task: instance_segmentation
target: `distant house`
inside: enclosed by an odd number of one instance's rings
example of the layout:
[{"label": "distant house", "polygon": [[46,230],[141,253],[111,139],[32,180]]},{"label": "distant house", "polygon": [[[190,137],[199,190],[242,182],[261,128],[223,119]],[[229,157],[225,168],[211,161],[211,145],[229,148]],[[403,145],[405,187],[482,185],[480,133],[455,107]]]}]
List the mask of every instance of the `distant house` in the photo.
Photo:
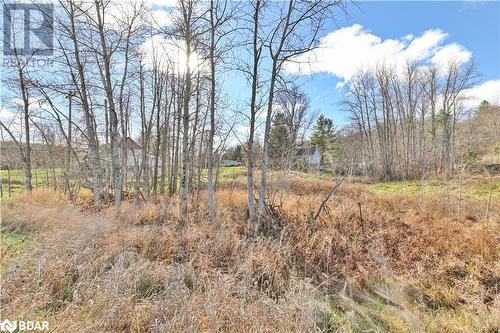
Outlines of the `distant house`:
[{"label": "distant house", "polygon": [[491,163],[489,164],[485,164],[484,166],[490,176],[492,176],[492,177],[500,174],[500,163],[494,164],[495,163]]},{"label": "distant house", "polygon": [[[141,165],[142,165],[142,149],[139,144],[129,137],[125,138],[126,156],[126,167],[132,169]],[[105,144],[100,146],[103,155],[101,157],[105,163],[110,164],[112,159],[111,144]],[[118,144],[118,152],[120,160],[122,160],[123,150],[122,148],[123,140],[120,140]],[[150,157],[150,161],[153,159]]]},{"label": "distant house", "polygon": [[223,159],[222,164],[225,167],[240,166],[243,164],[239,161],[231,160],[224,160]]},{"label": "distant house", "polygon": [[[140,145],[128,136],[125,140],[126,148],[126,154],[127,162],[126,164],[128,168],[133,168],[142,164],[142,149]],[[122,153],[122,149],[119,149],[120,157],[121,158]],[[120,142],[118,147],[122,147],[122,142]]]},{"label": "distant house", "polygon": [[298,148],[296,151],[295,158],[295,162],[297,163],[301,163],[299,162],[305,163],[305,166],[309,168],[319,168],[320,166],[321,160],[321,156],[319,150],[314,146],[310,147],[306,147]]},{"label": "distant house", "polygon": [[491,177],[495,176],[500,174],[500,153],[490,153],[482,157],[481,162],[482,165],[486,170]]}]

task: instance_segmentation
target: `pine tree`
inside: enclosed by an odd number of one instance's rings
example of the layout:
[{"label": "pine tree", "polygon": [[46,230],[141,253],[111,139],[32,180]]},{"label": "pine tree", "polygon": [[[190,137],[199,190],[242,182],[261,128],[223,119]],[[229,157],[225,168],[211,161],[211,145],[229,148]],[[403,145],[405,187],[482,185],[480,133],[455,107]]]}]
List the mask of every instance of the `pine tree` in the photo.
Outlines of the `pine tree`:
[{"label": "pine tree", "polygon": [[269,139],[269,154],[271,162],[274,167],[282,166],[289,152],[289,148],[291,144],[291,135],[287,125],[287,121],[285,113],[278,112],[275,116],[273,120],[273,125],[270,132]]},{"label": "pine tree", "polygon": [[315,145],[319,151],[321,155],[321,165],[324,165],[326,155],[328,153],[334,156],[335,154],[337,144],[336,141],[335,128],[333,120],[321,115],[317,120],[311,139],[311,144]]}]

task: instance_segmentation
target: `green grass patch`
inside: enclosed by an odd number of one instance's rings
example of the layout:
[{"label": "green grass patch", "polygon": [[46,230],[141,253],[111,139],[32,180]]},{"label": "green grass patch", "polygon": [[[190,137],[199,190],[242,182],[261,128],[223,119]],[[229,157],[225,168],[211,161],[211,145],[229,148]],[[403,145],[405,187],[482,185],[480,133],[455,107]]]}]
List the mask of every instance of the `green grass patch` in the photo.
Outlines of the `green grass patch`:
[{"label": "green grass patch", "polygon": [[[0,170],[0,178],[2,181],[2,196],[1,201],[3,205],[7,204],[10,198],[25,192],[24,175],[24,170],[20,169],[16,169],[14,170]],[[53,187],[52,180],[52,169],[37,168],[31,170],[31,185],[33,189]],[[56,168],[55,171],[57,186],[60,187],[64,185],[63,172],[63,168]],[[9,193],[9,172],[10,174],[10,196]]]},{"label": "green grass patch", "polygon": [[[0,170],[0,178],[2,182],[2,192],[1,203],[6,205],[9,201],[9,199],[25,191],[25,174],[23,169],[14,169],[12,170]],[[33,189],[44,188],[52,187],[52,169],[36,168],[32,170],[32,185]],[[56,168],[55,171],[56,180],[58,187],[62,186],[64,182],[63,177],[63,168]],[[10,197],[9,194],[9,172],[10,174]]]},{"label": "green grass patch", "polygon": [[[37,179],[39,184],[42,184],[46,183],[47,173],[48,172],[49,181],[51,181],[52,175],[52,170],[43,168],[36,168],[31,170],[32,176],[32,181],[34,186]],[[10,175],[11,183],[17,183],[24,184],[25,175],[24,170],[20,169],[10,169]],[[9,170],[0,170],[0,177],[4,183],[7,183],[8,179]],[[55,173],[56,177],[63,176],[63,168],[55,168]]]},{"label": "green grass patch", "polygon": [[367,185],[368,190],[376,194],[403,194],[417,196],[424,196],[429,197],[438,194],[444,194],[447,192],[453,195],[458,195],[461,190],[463,196],[466,196],[480,198],[488,197],[491,192],[492,198],[496,199],[500,198],[500,180],[484,178],[482,179],[473,179],[463,181],[460,187],[460,180],[454,179],[449,181],[448,184],[441,180],[432,179],[420,181],[383,182]]},{"label": "green grass patch", "polygon": [[18,255],[31,241],[31,237],[29,234],[11,230],[4,226],[0,224],[0,266],[2,270],[6,261]]}]

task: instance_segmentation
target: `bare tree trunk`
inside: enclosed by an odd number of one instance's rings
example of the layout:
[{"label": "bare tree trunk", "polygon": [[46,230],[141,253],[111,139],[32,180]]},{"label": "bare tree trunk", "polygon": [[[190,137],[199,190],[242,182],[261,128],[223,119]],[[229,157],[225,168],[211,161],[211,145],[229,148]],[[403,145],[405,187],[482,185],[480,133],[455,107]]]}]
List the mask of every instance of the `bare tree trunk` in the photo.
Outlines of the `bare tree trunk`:
[{"label": "bare tree trunk", "polygon": [[182,104],[181,82],[179,80],[178,85],[179,92],[178,93],[177,104],[176,113],[177,111],[176,124],[175,143],[175,148],[173,152],[174,156],[173,157],[174,164],[172,170],[172,184],[171,194],[177,193],[178,187],[179,152],[180,146],[180,136],[181,132],[180,130],[181,126]]},{"label": "bare tree trunk", "polygon": [[12,189],[11,186],[11,175],[10,168],[9,166],[7,170],[8,174],[8,197],[11,198]]},{"label": "bare tree trunk", "polygon": [[24,78],[22,75],[20,79],[21,81],[21,87],[23,99],[24,113],[24,120],[26,141],[25,164],[25,188],[28,192],[32,192],[32,188],[31,159],[31,145],[30,141],[29,110],[29,103],[27,91],[27,88],[25,87]]},{"label": "bare tree trunk", "polygon": [[253,17],[253,57],[252,80],[250,111],[250,128],[247,151],[247,199],[248,213],[249,217],[248,222],[252,224],[255,220],[255,210],[254,187],[254,179],[253,175],[254,161],[254,147],[255,125],[257,109],[256,104],[258,85],[258,68],[262,47],[257,45],[258,41],[259,18],[261,1],[257,0],[255,4],[255,9]]},{"label": "bare tree trunk", "polygon": [[188,181],[189,159],[189,120],[190,122],[189,106],[191,94],[191,69],[189,65],[189,61],[192,53],[191,47],[192,39],[192,33],[191,29],[193,9],[193,3],[190,1],[181,1],[182,14],[183,16],[184,22],[186,50],[185,75],[185,85],[182,118],[183,129],[182,150],[181,188],[180,219],[180,228],[182,232],[186,228],[188,220]]},{"label": "bare tree trunk", "polygon": [[194,168],[195,164],[194,162],[195,158],[196,144],[196,140],[198,132],[198,127],[199,117],[201,106],[201,92],[200,87],[201,81],[200,72],[198,69],[197,75],[196,88],[196,92],[194,122],[192,127],[191,140],[189,151],[190,158],[191,162],[189,168],[189,174],[188,187],[192,193],[193,186],[194,176]]},{"label": "bare tree trunk", "polygon": [[163,89],[162,85],[162,81],[161,79],[156,88],[157,92],[157,105],[156,110],[157,108],[156,117],[156,130],[157,132],[155,146],[155,156],[153,174],[153,191],[156,196],[157,191],[158,179],[159,155],[160,151],[161,133],[160,118],[161,120],[161,112],[162,90]]},{"label": "bare tree trunk", "polygon": [[264,221],[265,211],[265,202],[267,191],[267,179],[269,168],[269,137],[271,126],[272,113],[273,109],[274,93],[276,78],[277,74],[276,61],[273,61],[273,65],[270,84],[266,120],[264,135],[262,164],[261,171],[261,181],[259,193],[258,210],[258,220],[260,225],[263,225]]},{"label": "bare tree trunk", "polygon": [[[205,164],[204,162],[205,160],[204,149],[207,150],[204,146],[203,144],[205,140],[205,132],[207,116],[209,112],[207,110],[204,115],[203,123],[202,128],[200,139],[200,144],[197,161],[198,166],[197,179],[197,183],[196,187],[197,193],[197,195],[199,191],[201,186],[201,174]],[[209,104],[208,107],[210,107]]]},{"label": "bare tree trunk", "polygon": [[165,183],[167,171],[167,165],[170,165],[170,149],[169,144],[170,126],[169,124],[170,120],[171,108],[173,100],[174,91],[172,90],[170,99],[167,98],[168,92],[168,81],[166,81],[165,94],[165,114],[163,128],[162,153],[162,159],[161,172],[160,179],[161,177],[160,186],[160,193],[163,194],[165,193],[165,187],[166,183]]},{"label": "bare tree trunk", "polygon": [[211,24],[210,35],[210,75],[210,83],[211,87],[210,94],[210,124],[208,144],[207,177],[208,203],[208,211],[209,217],[212,221],[215,216],[215,195],[213,173],[214,158],[213,145],[215,129],[215,105],[216,83],[215,44],[215,34],[214,1],[210,0],[210,20]]},{"label": "bare tree trunk", "polygon": [[[24,165],[23,165],[25,177],[25,190],[31,194],[32,188],[31,159],[30,123],[29,122],[30,118],[29,111],[29,97],[28,84],[25,72],[24,71],[24,66],[21,62],[16,50],[15,52],[17,69],[19,81],[19,87],[21,91],[21,95],[23,104],[23,118],[24,122],[25,142],[25,148],[23,149],[21,145],[18,145],[21,151],[21,155],[23,159]],[[4,126],[3,126],[9,133],[14,140],[12,133]]]},{"label": "bare tree trunk", "polygon": [[72,199],[72,195],[70,182],[71,166],[71,153],[72,147],[71,149],[72,141],[72,99],[74,92],[70,91],[68,97],[69,104],[68,109],[68,124],[67,147],[66,161],[65,182],[65,187],[70,199]]},{"label": "bare tree trunk", "polygon": [[[75,23],[76,19],[75,6],[71,1],[69,4],[70,26],[71,38],[73,43],[74,51],[74,56],[77,67],[78,75],[71,72],[72,80],[75,85],[82,104],[85,115],[86,126],[88,134],[90,155],[92,160],[92,171],[94,182],[93,187],[94,205],[94,209],[99,209],[100,203],[101,187],[100,178],[101,176],[99,152],[99,145],[96,130],[95,120],[89,104],[87,86],[84,67],[80,57],[80,51],[77,39],[77,32]],[[68,66],[71,66],[69,58],[65,55]]]},{"label": "bare tree trunk", "polygon": [[177,177],[176,176],[177,172],[176,168],[178,155],[178,143],[179,133],[178,126],[179,102],[180,99],[179,94],[176,94],[175,87],[175,80],[172,86],[172,93],[176,96],[177,100],[173,100],[172,129],[172,140],[171,147],[172,145],[171,160],[170,172],[169,183],[169,195],[175,194]]},{"label": "bare tree trunk", "polygon": [[99,0],[94,1],[96,7],[97,23],[101,44],[104,67],[103,83],[109,105],[110,117],[111,147],[112,171],[114,183],[115,205],[118,209],[121,204],[122,186],[121,171],[121,167],[119,149],[118,124],[118,119],[116,111],[113,93],[113,89],[110,64],[112,51],[108,49],[106,39],[104,28],[104,4]]}]

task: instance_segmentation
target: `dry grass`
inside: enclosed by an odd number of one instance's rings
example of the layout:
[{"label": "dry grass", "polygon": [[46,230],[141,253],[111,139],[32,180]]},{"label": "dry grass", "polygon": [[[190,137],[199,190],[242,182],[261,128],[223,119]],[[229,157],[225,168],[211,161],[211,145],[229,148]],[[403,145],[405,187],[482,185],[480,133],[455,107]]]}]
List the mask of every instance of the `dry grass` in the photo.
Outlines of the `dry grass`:
[{"label": "dry grass", "polygon": [[[205,213],[205,194],[201,193],[192,200],[189,226],[183,234],[177,230],[178,198],[163,198],[154,203],[138,204],[126,201],[118,214],[111,207],[95,214],[86,209],[88,201],[83,194],[73,206],[62,196],[49,191],[35,191],[31,196],[14,200],[3,210],[4,228],[31,233],[33,240],[18,256],[8,258],[2,276],[1,304],[3,317],[49,320],[52,330],[59,332],[132,332],[216,331],[243,332],[356,332],[365,331],[388,332],[493,332],[500,326],[500,303],[499,228],[497,223],[481,221],[485,207],[483,202],[466,201],[460,215],[450,209],[445,198],[417,198],[403,195],[375,197],[361,185],[343,184],[330,200],[328,206],[314,225],[310,218],[333,183],[322,179],[289,177],[285,183],[278,177],[273,180],[272,202],[269,217],[275,227],[266,234],[258,233],[245,222],[246,190],[240,186],[222,187],[217,191],[218,216],[216,222],[209,222]],[[491,209],[491,220],[498,221],[499,203],[495,201]],[[361,205],[363,221],[360,217],[358,201]]]}]

